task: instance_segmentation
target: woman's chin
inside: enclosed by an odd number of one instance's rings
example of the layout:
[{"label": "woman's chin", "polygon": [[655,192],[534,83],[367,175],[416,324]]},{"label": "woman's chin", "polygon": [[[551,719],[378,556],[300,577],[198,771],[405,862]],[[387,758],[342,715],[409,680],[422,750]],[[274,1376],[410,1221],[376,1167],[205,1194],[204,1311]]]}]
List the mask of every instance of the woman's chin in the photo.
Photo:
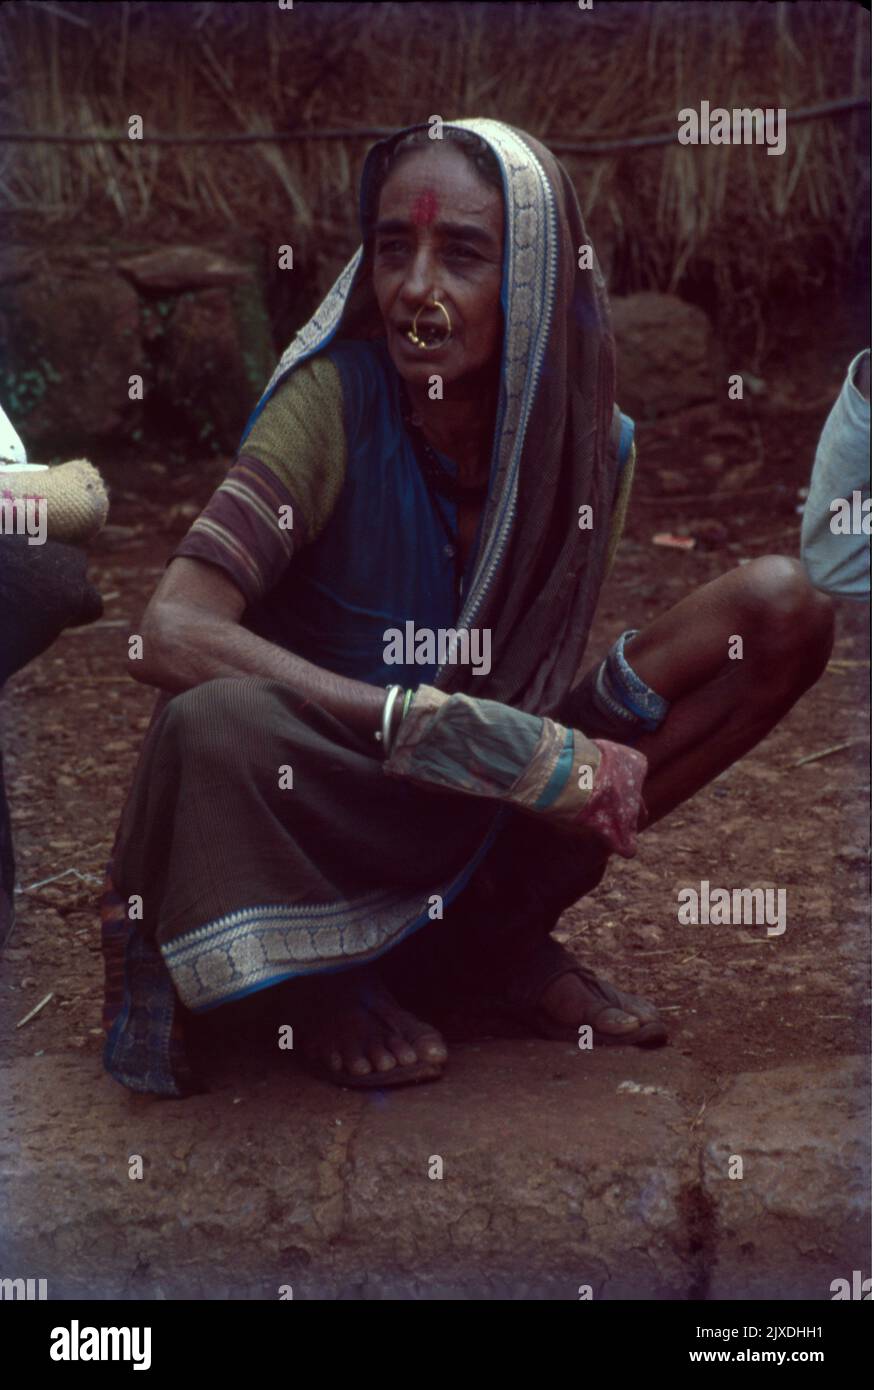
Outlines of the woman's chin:
[{"label": "woman's chin", "polygon": [[391,352],[392,359],[401,378],[410,385],[427,386],[433,376],[439,375],[445,384],[459,376],[458,370],[451,367],[442,360],[423,351],[420,357],[411,360],[407,355]]},{"label": "woman's chin", "polygon": [[454,384],[460,388],[465,385],[472,389],[487,389],[500,368],[500,348],[496,349],[492,357],[485,364],[478,361],[471,363],[459,342],[454,340],[435,346],[419,347],[397,330],[390,330],[387,340],[390,356],[400,376],[408,385],[416,387],[429,387],[434,376],[439,376],[444,388]]}]

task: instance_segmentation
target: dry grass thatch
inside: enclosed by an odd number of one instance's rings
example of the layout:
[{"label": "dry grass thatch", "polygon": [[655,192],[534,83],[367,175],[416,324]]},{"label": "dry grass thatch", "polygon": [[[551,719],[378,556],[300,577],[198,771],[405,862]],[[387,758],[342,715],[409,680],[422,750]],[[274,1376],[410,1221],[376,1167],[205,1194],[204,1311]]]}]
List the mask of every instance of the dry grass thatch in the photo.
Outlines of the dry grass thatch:
[{"label": "dry grass thatch", "polygon": [[[4,8],[0,37],[0,130],[125,133],[130,115],[142,115],[147,135],[405,125],[430,116],[491,115],[544,137],[590,140],[675,130],[679,108],[700,104],[797,108],[832,98],[869,95],[870,15],[851,3],[702,3],[692,0],[593,6],[517,4],[300,4],[290,11],[271,5],[203,3],[31,4],[23,0]],[[685,274],[710,273],[736,314],[738,288],[754,297],[781,280],[799,286],[822,279],[864,247],[870,224],[869,112],[791,126],[786,155],[767,158],[763,147],[655,148],[600,157],[564,155],[596,237],[613,243],[623,288],[677,288]],[[310,250],[322,289],[357,242],[357,177],[369,139],[355,138],[241,146],[162,146],[134,141],[110,145],[0,144],[0,202],[8,230],[76,226],[80,232],[188,236],[235,225]]]}]

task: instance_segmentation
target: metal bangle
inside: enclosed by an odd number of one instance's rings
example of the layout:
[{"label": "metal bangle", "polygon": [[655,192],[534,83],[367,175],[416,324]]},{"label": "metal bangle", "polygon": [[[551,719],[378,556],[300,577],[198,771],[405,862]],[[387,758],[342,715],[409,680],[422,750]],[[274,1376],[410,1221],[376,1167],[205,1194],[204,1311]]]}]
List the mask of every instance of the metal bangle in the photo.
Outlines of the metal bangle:
[{"label": "metal bangle", "polygon": [[383,744],[383,757],[388,758],[390,750],[391,722],[394,705],[399,694],[403,694],[403,688],[399,685],[394,685],[387,688],[388,692],[383,707],[381,726],[381,730],[375,733],[375,739]]}]

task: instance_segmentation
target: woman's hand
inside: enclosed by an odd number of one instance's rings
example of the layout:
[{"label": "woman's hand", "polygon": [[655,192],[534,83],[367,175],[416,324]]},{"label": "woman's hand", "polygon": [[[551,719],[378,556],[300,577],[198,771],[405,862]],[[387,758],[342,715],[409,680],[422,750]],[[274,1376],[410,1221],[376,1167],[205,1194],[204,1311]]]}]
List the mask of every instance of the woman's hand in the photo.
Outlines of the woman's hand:
[{"label": "woman's hand", "polygon": [[384,766],[385,773],[427,786],[477,796],[490,797],[549,820],[559,831],[596,833],[613,851],[630,858],[636,851],[635,837],[642,810],[642,787],[648,760],[636,750],[602,740],[590,740],[580,731],[499,703],[459,694],[449,695],[428,686],[419,687]]}]

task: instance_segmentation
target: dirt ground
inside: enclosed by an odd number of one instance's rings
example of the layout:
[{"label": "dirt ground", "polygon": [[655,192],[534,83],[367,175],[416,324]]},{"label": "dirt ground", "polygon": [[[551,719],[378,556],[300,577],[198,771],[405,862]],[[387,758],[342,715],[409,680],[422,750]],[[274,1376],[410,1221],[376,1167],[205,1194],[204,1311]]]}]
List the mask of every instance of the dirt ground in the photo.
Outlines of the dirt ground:
[{"label": "dirt ground", "polygon": [[[822,679],[758,748],[645,836],[634,861],[615,861],[598,891],[566,914],[560,929],[583,959],[616,983],[657,1001],[673,1027],[672,1047],[689,1056],[714,1094],[735,1074],[795,1063],[815,1071],[832,1057],[868,1052],[870,821],[869,605],[840,602],[834,654]],[[0,707],[20,887],[17,926],[0,963],[3,1058],[78,1051],[100,1066],[102,973],[96,903],[98,884],[155,695],[128,677],[127,643],[170,552],[217,481],[216,466],[191,459],[182,467],[147,460],[114,484],[110,524],[93,548],[90,572],[106,603],[100,623],[63,634],[52,649],[11,681]],[[626,626],[640,626],[695,587],[747,558],[770,553],[798,555],[798,488],[806,484],[817,436],[856,344],[849,337],[824,348],[812,338],[767,367],[764,389],[744,401],[703,406],[638,429],[639,470],[625,540],[600,606],[590,650],[592,660]],[[716,887],[771,885],[787,889],[786,935],[768,939],[764,927],[679,926],[677,889],[704,879]],[[651,543],[655,532],[685,528],[702,537],[692,552],[660,549]],[[14,1027],[49,991],[53,999],[31,1022]],[[72,869],[78,872],[41,887],[31,886]]]}]

